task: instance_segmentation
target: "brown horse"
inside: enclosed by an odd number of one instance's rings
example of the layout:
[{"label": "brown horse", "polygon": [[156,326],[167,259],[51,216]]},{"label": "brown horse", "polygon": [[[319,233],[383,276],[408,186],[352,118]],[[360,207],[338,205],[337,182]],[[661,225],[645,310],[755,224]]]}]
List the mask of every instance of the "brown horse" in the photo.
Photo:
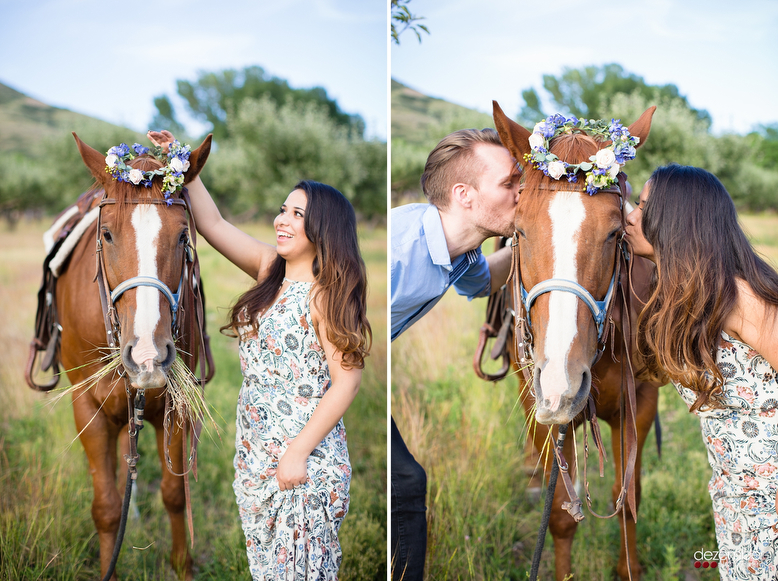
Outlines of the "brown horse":
[{"label": "brown horse", "polygon": [[[627,268],[619,269],[628,195],[624,176],[620,178],[621,186],[589,195],[579,183],[555,180],[528,164],[515,218],[514,278],[514,300],[518,317],[513,355],[517,369],[533,362],[530,372],[522,379],[523,405],[531,424],[529,433],[537,450],[542,450],[552,425],[582,424],[585,412],[607,422],[613,432],[613,458],[616,476],[612,494],[627,541],[623,538],[617,570],[622,579],[641,577],[635,542],[635,519],[640,499],[641,450],[656,414],[659,384],[637,380],[631,397],[623,379],[634,374],[628,362],[637,362],[634,352],[627,358],[624,337],[633,340],[638,309],[627,306],[624,294],[645,295],[650,270],[647,261],[632,257],[634,286],[630,292]],[[557,485],[549,527],[554,540],[556,579],[561,580],[571,573],[571,546],[578,523],[561,506],[569,498],[564,486]],[[586,162],[607,144],[581,132],[557,135],[551,142],[548,150],[571,165]],[[506,117],[495,101],[494,120],[502,142],[518,161],[532,152],[529,140],[531,132]],[[644,144],[655,107],[650,108],[628,130]],[[571,436],[565,440],[563,457],[574,458]],[[627,444],[626,452],[621,449],[618,430],[623,429]],[[525,294],[525,303],[517,299],[518,294]],[[552,465],[547,456],[546,469]]]},{"label": "brown horse", "polygon": [[[99,535],[102,577],[106,575],[117,538],[122,502],[117,489],[117,440],[128,422],[131,402],[141,390],[145,390],[145,418],[155,427],[158,452],[163,463],[161,493],[170,520],[173,539],[171,561],[173,568],[187,579],[192,579],[192,560],[186,547],[184,461],[184,432],[173,411],[167,421],[169,436],[165,438],[166,392],[167,376],[178,350],[197,356],[202,338],[191,331],[199,299],[185,291],[175,314],[168,302],[178,300],[173,293],[193,279],[191,232],[185,204],[177,198],[170,206],[163,199],[160,177],[154,177],[150,188],[113,180],[106,170],[106,156],[82,142],[74,133],[82,159],[105,193],[93,195],[92,207],[100,206],[100,217],[81,237],[58,279],[56,297],[61,328],[61,361],[73,386],[85,381],[105,364],[97,359],[119,350],[124,378],[111,373],[93,386],[82,387],[72,392],[75,424],[88,459],[94,490],[92,516]],[[191,152],[185,184],[197,177],[210,152],[211,139],[209,135],[199,148]],[[107,324],[95,274],[96,257],[102,269],[107,292],[111,324]],[[164,166],[152,156],[140,156],[126,164],[142,171],[154,171]],[[107,330],[119,335],[114,347],[109,347]],[[120,292],[116,287],[132,279]],[[164,467],[167,453],[171,470]]]}]

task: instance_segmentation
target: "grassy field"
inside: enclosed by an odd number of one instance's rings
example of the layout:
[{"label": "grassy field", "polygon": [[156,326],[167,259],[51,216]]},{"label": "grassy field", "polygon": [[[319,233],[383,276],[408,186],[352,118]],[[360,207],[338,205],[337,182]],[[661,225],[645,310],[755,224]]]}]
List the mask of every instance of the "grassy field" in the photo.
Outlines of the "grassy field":
[{"label": "grassy field", "polygon": [[[429,482],[428,501],[429,538],[426,574],[427,580],[519,580],[527,578],[542,510],[541,502],[527,497],[527,477],[523,471],[524,417],[518,399],[518,380],[511,376],[498,383],[481,382],[472,371],[472,359],[485,309],[485,298],[471,302],[450,292],[433,310],[392,344],[392,414],[410,450],[427,470]],[[662,455],[659,459],[652,429],[644,451],[642,477],[643,493],[638,522],[638,547],[645,580],[694,579],[718,579],[716,570],[693,568],[695,551],[716,549],[711,504],[707,489],[710,473],[697,419],[689,413],[671,385],[661,388],[660,409],[663,433]],[[610,580],[616,578],[620,533],[617,519],[597,520],[585,509],[586,519],[579,525],[573,549],[574,580]],[[743,216],[743,224],[758,250],[778,267],[778,216]],[[602,480],[592,466],[588,475],[597,512],[609,511],[614,469],[610,463]],[[548,534],[539,579],[553,579],[553,546]],[[606,450],[610,450],[610,431],[605,427]]]},{"label": "grassy field", "polygon": [[[98,541],[90,513],[92,490],[85,454],[76,436],[69,399],[53,405],[51,396],[30,391],[22,376],[33,328],[36,293],[40,282],[43,253],[41,234],[48,224],[21,222],[13,232],[0,228],[0,351],[0,564],[0,580],[78,580],[99,578]],[[205,436],[199,445],[198,482],[192,482],[195,539],[193,552],[197,580],[249,580],[245,544],[232,492],[235,404],[241,381],[236,342],[217,333],[225,319],[227,306],[252,282],[204,243],[199,248],[208,305],[208,323],[218,373],[205,392],[222,437]],[[341,573],[342,580],[386,579],[386,360],[386,230],[362,231],[361,246],[369,271],[369,314],[375,342],[366,366],[360,393],[345,418],[353,470],[351,510],[340,531],[344,557]],[[137,503],[141,518],[129,521],[117,570],[123,580],[163,580],[175,578],[168,563],[170,544],[169,524],[159,493],[160,468],[152,428],[141,432]],[[262,240],[272,236],[269,229],[253,225],[245,229]],[[122,492],[126,467],[120,459]]]}]

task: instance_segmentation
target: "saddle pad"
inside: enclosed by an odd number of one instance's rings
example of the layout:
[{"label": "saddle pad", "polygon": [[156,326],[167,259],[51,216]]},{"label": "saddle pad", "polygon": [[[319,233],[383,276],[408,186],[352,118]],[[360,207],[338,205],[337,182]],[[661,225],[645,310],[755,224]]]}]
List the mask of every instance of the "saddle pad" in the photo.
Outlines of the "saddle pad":
[{"label": "saddle pad", "polygon": [[[84,216],[73,229],[62,244],[56,254],[49,263],[49,268],[54,276],[58,278],[62,266],[84,233],[97,218],[99,213],[99,207],[95,207]],[[59,231],[68,219],[78,212],[78,207],[74,207],[64,213],[44,235],[44,244],[47,245],[47,252],[52,248],[55,235]]]}]

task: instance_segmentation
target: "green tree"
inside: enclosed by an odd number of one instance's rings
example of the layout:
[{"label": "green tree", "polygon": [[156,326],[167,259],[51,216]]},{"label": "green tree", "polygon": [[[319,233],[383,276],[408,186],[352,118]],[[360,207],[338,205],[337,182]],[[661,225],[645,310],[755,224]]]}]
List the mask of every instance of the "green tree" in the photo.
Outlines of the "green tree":
[{"label": "green tree", "polygon": [[223,140],[205,168],[205,176],[211,192],[219,205],[235,216],[248,218],[275,212],[296,182],[302,179],[311,179],[333,185],[352,201],[357,211],[366,217],[384,216],[386,211],[386,144],[353,140],[350,130],[333,121],[324,105],[311,102],[304,103],[289,101],[279,104],[267,95],[257,99],[243,99],[239,109],[225,121],[229,139]]},{"label": "green tree", "polygon": [[[335,100],[330,99],[323,88],[297,89],[291,88],[286,81],[277,77],[268,76],[260,66],[251,66],[240,70],[231,69],[215,72],[202,72],[196,82],[181,80],[177,81],[177,92],[184,101],[189,112],[195,119],[211,125],[214,138],[217,142],[230,136],[228,117],[237,113],[245,100],[267,98],[279,105],[289,102],[303,104],[312,103],[322,107],[335,124],[359,136],[363,136],[365,124],[361,116],[342,112]],[[153,122],[158,128],[180,127],[173,105],[169,98],[163,95],[154,99],[157,112]]]},{"label": "green tree", "polygon": [[610,116],[621,119],[625,123],[631,123],[651,105],[657,106],[648,138],[633,161],[628,162],[624,168],[636,192],[640,189],[656,167],[673,163],[701,167],[715,174],[722,182],[739,208],[755,211],[759,211],[775,207],[778,200],[778,171],[760,165],[750,136],[728,134],[717,137],[710,133],[708,122],[697,115],[680,100],[658,94],[647,97],[637,91],[630,94],[621,94],[614,96],[610,103]]},{"label": "green tree", "polygon": [[767,125],[761,125],[753,132],[749,134],[748,138],[754,149],[756,163],[762,167],[769,169],[774,169],[778,168],[778,123]]},{"label": "green tree", "polygon": [[[709,127],[712,120],[707,111],[692,108],[685,97],[680,94],[677,87],[673,84],[659,85],[648,85],[642,77],[625,71],[621,65],[613,63],[600,66],[589,66],[577,69],[565,67],[561,76],[543,75],[543,85],[557,109],[554,113],[559,112],[585,118],[603,118],[610,115],[611,101],[616,95],[637,93],[647,98],[660,98],[664,100],[678,101]],[[520,112],[519,117],[525,124],[530,125],[547,116],[542,110],[540,97],[534,87],[521,92],[525,105]]]}]

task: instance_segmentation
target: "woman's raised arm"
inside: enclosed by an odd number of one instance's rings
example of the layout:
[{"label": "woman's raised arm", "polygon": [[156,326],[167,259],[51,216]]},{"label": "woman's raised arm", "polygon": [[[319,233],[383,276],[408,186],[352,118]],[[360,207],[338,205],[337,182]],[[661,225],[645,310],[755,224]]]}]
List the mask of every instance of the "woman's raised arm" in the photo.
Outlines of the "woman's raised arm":
[{"label": "woman's raised arm", "polygon": [[[187,185],[193,214],[198,232],[220,253],[255,280],[266,271],[276,256],[276,250],[274,246],[261,242],[250,236],[223,218],[219,210],[199,176]],[[148,137],[154,144],[166,149],[174,139],[173,135],[168,131],[155,132],[149,130]]]}]

